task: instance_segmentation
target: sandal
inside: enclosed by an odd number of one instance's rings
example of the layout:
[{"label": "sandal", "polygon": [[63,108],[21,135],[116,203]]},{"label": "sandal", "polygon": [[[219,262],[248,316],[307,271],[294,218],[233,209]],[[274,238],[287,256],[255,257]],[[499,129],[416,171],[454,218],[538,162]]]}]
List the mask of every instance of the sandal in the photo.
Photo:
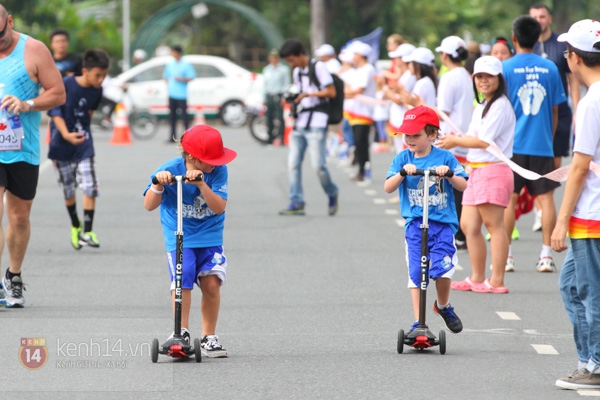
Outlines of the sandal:
[{"label": "sandal", "polygon": [[475,286],[482,285],[481,283],[475,283],[471,281],[470,277],[466,277],[463,281],[453,281],[451,284],[451,288],[455,290],[462,291],[472,291]]},{"label": "sandal", "polygon": [[509,293],[509,289],[507,287],[503,286],[497,287],[493,287],[489,281],[489,279],[486,279],[482,284],[475,286],[471,289],[474,292],[481,293],[504,294]]}]

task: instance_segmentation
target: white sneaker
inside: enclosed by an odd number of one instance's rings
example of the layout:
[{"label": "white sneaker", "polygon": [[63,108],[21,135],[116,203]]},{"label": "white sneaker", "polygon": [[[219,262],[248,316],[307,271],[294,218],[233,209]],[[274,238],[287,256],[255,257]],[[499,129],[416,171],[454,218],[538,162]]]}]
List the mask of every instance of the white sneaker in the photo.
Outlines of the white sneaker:
[{"label": "white sneaker", "polygon": [[14,276],[11,281],[4,276],[2,282],[2,286],[4,294],[5,306],[8,308],[23,308],[24,306],[25,300],[23,296],[24,285],[21,276]]},{"label": "white sneaker", "polygon": [[505,272],[513,272],[515,271],[514,264],[514,258],[511,256],[510,255],[507,259],[506,265],[505,268]]},{"label": "white sneaker", "polygon": [[544,257],[539,259],[536,265],[536,270],[539,272],[556,272],[556,268],[554,263],[552,257]]},{"label": "white sneaker", "polygon": [[201,338],[201,346],[202,354],[207,357],[212,358],[224,358],[228,357],[227,350],[223,348],[218,339],[218,335],[207,335]]},{"label": "white sneaker", "polygon": [[532,231],[536,232],[537,231],[541,231],[542,227],[542,212],[543,211],[539,210],[535,212],[535,218],[534,223],[532,227]]}]

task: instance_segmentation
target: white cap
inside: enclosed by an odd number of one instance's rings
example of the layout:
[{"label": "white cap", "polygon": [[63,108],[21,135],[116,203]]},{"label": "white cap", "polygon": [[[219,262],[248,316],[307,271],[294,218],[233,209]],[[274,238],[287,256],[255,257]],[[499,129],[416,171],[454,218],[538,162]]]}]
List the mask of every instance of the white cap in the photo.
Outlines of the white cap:
[{"label": "white cap", "polygon": [[473,71],[473,75],[480,73],[485,73],[496,76],[502,73],[502,65],[501,61],[497,58],[493,56],[483,56],[479,58],[475,61]]},{"label": "white cap", "polygon": [[440,46],[436,48],[436,52],[442,52],[450,55],[455,58],[458,58],[458,51],[457,53],[458,48],[462,47],[466,49],[466,44],[463,39],[457,36],[450,36],[443,39]]},{"label": "white cap", "polygon": [[144,60],[147,58],[147,54],[145,50],[141,49],[136,49],[133,53],[133,57],[143,61]]},{"label": "white cap", "polygon": [[328,44],[322,44],[316,51],[315,49],[314,55],[318,57],[326,56],[330,55],[331,56],[335,55],[335,52],[334,47]]},{"label": "white cap", "polygon": [[419,47],[414,50],[410,55],[402,57],[403,62],[415,62],[429,66],[433,66],[434,64],[435,57],[432,51],[428,49],[423,47]]},{"label": "white cap", "polygon": [[353,52],[348,50],[349,49],[343,49],[338,56],[339,60],[343,62],[350,63],[354,62],[353,61],[354,54]]},{"label": "white cap", "polygon": [[600,22],[594,20],[587,19],[576,22],[572,25],[567,33],[562,34],[556,39],[560,42],[566,42],[576,49],[586,52],[593,52],[597,53],[600,52]]},{"label": "white cap", "polygon": [[404,43],[397,47],[397,49],[388,53],[389,58],[401,58],[409,55],[415,50],[415,46],[411,44],[408,43]]},{"label": "white cap", "polygon": [[359,54],[365,57],[367,57],[371,54],[372,50],[371,46],[363,42],[359,41],[353,41],[349,46],[348,50],[356,54]]}]

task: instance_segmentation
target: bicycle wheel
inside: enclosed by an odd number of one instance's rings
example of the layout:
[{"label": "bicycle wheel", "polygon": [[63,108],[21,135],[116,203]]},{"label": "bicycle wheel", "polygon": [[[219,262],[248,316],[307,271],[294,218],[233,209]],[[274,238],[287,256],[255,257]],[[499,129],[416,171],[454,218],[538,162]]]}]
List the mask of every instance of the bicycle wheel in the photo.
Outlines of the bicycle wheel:
[{"label": "bicycle wheel", "polygon": [[268,131],[265,117],[260,115],[252,115],[249,122],[250,133],[256,140],[262,144],[268,144],[272,141]]},{"label": "bicycle wheel", "polygon": [[132,135],[137,139],[144,140],[148,140],[152,138],[156,135],[158,126],[158,121],[157,116],[152,114],[145,110],[134,110],[129,116],[129,122],[131,130]]}]

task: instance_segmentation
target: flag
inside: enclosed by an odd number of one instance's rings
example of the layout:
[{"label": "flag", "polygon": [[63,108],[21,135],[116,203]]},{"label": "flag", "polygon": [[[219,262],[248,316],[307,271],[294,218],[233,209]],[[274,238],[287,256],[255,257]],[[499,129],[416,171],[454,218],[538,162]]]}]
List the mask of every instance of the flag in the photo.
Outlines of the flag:
[{"label": "flag", "polygon": [[346,49],[352,42],[357,41],[363,42],[372,47],[372,51],[368,58],[369,63],[374,65],[379,58],[380,50],[380,45],[381,37],[383,29],[380,26],[370,33],[364,36],[355,38],[350,40],[342,49]]}]

